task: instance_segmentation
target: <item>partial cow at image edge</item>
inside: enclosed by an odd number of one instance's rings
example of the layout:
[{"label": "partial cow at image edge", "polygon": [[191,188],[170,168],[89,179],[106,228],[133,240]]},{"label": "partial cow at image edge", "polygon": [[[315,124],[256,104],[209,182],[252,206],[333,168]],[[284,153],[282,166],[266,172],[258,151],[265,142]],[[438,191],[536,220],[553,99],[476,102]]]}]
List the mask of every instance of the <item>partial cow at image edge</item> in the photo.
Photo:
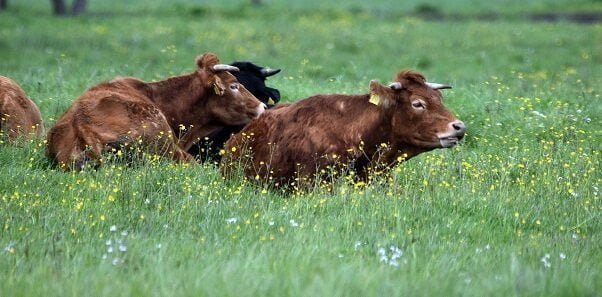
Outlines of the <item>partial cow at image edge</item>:
[{"label": "partial cow at image edge", "polygon": [[6,141],[13,144],[21,138],[26,139],[43,136],[44,131],[44,127],[40,111],[36,104],[28,97],[20,86],[16,82],[9,78],[4,76],[0,76],[0,143]]}]

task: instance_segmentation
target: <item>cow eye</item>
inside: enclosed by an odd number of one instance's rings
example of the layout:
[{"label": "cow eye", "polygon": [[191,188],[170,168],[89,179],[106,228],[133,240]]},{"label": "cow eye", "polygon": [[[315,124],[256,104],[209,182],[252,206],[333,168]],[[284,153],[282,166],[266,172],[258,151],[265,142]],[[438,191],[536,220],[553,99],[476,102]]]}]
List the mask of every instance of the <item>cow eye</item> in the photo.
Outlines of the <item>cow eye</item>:
[{"label": "cow eye", "polygon": [[423,102],[425,101],[419,100],[416,100],[412,101],[412,107],[416,109],[425,109],[426,107],[425,103]]},{"label": "cow eye", "polygon": [[234,83],[230,85],[230,89],[233,90],[238,90],[239,88],[239,84],[235,83]]}]

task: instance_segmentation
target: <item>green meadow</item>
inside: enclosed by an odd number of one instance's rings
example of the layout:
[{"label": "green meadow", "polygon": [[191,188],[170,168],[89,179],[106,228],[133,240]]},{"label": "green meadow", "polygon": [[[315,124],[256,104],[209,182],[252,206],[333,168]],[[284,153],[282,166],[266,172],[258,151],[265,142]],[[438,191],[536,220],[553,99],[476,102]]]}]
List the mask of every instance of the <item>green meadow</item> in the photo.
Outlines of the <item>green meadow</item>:
[{"label": "green meadow", "polygon": [[[366,187],[337,179],[332,188],[316,187],[302,193],[287,193],[250,184],[240,177],[225,181],[214,164],[186,166],[159,159],[146,159],[133,166],[111,160],[98,169],[67,173],[52,167],[44,153],[45,139],[0,144],[0,296],[600,296],[602,289],[602,175],[600,171],[602,156],[602,2],[595,0],[472,1],[468,0],[439,1],[303,1],[265,0],[258,8],[243,0],[209,1],[90,1],[87,13],[77,17],[52,17],[49,1],[15,0],[0,15],[0,74],[16,80],[40,108],[48,130],[77,96],[90,86],[117,76],[132,76],[151,81],[195,70],[195,56],[211,50],[225,62],[247,59],[266,66],[282,68],[282,72],[268,80],[268,85],[280,89],[283,102],[293,102],[317,93],[367,93],[371,78],[386,83],[401,69],[417,69],[431,81],[452,84],[455,88],[444,91],[445,103],[468,127],[468,134],[457,148],[426,152],[392,169],[392,177],[378,179]],[[578,22],[569,17],[582,12],[597,15],[597,22]],[[538,16],[553,13],[557,21],[542,21]]]}]

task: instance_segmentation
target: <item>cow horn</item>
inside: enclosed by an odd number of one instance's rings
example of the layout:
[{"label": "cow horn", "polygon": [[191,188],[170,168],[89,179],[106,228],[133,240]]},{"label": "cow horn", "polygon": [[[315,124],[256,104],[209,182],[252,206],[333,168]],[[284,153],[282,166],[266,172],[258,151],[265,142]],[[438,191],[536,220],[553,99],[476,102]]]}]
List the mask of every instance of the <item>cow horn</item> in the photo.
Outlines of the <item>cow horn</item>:
[{"label": "cow horn", "polygon": [[452,86],[444,84],[434,83],[426,82],[425,84],[430,87],[434,89],[451,89],[452,87]]},{"label": "cow horn", "polygon": [[238,72],[239,70],[239,68],[230,65],[224,64],[217,64],[212,67],[212,70],[217,72],[220,71],[234,71]]},{"label": "cow horn", "polygon": [[276,74],[280,72],[281,70],[282,69],[274,68],[263,68],[260,70],[261,74],[265,77],[268,77]]},{"label": "cow horn", "polygon": [[389,87],[394,90],[401,90],[402,88],[402,84],[399,82],[391,82],[393,83],[389,84]]}]

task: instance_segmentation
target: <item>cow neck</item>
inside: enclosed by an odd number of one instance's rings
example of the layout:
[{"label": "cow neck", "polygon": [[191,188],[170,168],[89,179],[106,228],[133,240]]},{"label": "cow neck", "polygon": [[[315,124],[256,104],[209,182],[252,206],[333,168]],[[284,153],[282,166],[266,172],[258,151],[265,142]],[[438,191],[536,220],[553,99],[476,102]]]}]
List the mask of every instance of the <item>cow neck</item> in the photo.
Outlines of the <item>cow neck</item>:
[{"label": "cow neck", "polygon": [[361,103],[357,105],[356,114],[350,115],[349,116],[354,119],[353,125],[361,132],[362,138],[360,140],[364,142],[364,148],[369,155],[374,154],[376,150],[380,147],[381,143],[385,143],[389,144],[391,141],[391,129],[392,113],[390,109],[385,110],[380,107],[376,108],[370,103],[367,101],[371,95],[367,94],[362,97]]},{"label": "cow neck", "polygon": [[204,95],[202,84],[198,79],[198,73],[194,72],[186,75],[171,77],[165,80],[154,82],[149,84],[151,91],[149,97],[160,109],[163,112],[172,128],[179,126],[180,124],[187,125],[199,125],[201,121],[207,117],[196,113],[203,109],[194,108],[194,105],[199,104],[199,99]]},{"label": "cow neck", "polygon": [[389,159],[390,152],[380,145],[384,143],[387,144],[387,148],[390,148],[391,130],[391,111],[382,109],[381,107],[375,107],[369,100],[370,94],[351,97],[356,101],[351,106],[355,107],[346,114],[346,118],[351,119],[346,125],[345,131],[351,134],[352,143],[356,144],[359,151],[354,150],[353,154],[358,154],[350,166],[360,174],[364,174],[367,167],[377,166],[385,159]]}]

